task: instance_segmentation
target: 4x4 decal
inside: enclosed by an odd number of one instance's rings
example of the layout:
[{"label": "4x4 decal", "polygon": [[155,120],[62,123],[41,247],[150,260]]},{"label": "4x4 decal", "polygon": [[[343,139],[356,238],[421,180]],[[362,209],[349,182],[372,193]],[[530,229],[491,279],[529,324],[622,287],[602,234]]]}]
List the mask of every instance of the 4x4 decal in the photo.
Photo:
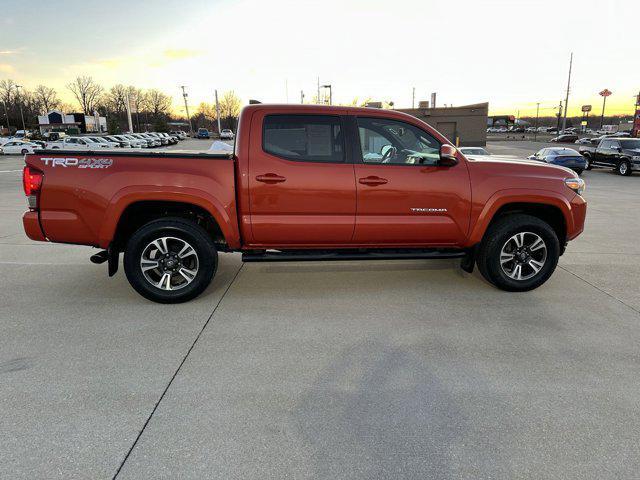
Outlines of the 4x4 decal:
[{"label": "4x4 decal", "polygon": [[41,159],[46,166],[57,167],[57,166],[66,167],[88,168],[95,169],[106,169],[113,165],[114,161],[110,158],[80,158],[82,159],[71,157],[42,157]]}]

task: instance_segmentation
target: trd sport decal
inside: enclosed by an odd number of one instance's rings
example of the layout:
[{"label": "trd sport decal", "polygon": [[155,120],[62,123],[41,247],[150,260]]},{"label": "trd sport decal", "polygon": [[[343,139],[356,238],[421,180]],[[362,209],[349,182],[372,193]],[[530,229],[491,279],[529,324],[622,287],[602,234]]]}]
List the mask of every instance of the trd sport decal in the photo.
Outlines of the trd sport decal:
[{"label": "trd sport decal", "polygon": [[41,159],[46,166],[59,167],[71,167],[97,169],[106,169],[113,165],[113,159],[107,158],[81,158],[83,159],[64,157],[43,157]]}]

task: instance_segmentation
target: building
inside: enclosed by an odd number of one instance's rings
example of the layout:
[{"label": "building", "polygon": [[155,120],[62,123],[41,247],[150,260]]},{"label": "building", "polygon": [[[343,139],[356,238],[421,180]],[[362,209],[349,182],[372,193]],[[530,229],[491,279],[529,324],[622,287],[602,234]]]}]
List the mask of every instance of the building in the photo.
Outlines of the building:
[{"label": "building", "polygon": [[48,132],[55,131],[67,132],[71,134],[88,133],[103,133],[107,132],[107,126],[106,117],[98,116],[97,111],[95,116],[86,115],[83,113],[74,113],[66,114],[58,110],[52,110],[46,114],[38,116],[39,129],[41,134]]},{"label": "building", "polygon": [[[460,146],[482,146],[486,145],[486,133],[488,117],[488,102],[455,107],[422,108],[408,109],[397,109],[400,111],[412,115],[427,123],[445,136],[453,143]],[[423,107],[428,104],[420,102]]]}]

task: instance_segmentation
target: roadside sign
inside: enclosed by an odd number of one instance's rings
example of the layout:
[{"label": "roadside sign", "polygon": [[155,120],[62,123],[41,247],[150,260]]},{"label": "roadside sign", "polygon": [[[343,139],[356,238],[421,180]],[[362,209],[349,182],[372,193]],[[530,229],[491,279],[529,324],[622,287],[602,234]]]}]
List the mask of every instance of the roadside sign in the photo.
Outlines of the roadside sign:
[{"label": "roadside sign", "polygon": [[583,105],[582,108],[582,112],[590,112],[592,109],[592,105]]},{"label": "roadside sign", "polygon": [[612,93],[611,91],[605,88],[605,89],[600,92],[599,93],[600,96],[607,97],[611,95]]}]

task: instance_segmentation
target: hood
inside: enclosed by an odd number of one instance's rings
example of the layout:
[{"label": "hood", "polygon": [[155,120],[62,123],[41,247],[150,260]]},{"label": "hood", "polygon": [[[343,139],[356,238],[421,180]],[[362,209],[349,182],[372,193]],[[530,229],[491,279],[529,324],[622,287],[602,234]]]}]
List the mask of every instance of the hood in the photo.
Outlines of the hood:
[{"label": "hood", "polygon": [[544,162],[533,160],[524,160],[517,157],[507,156],[492,155],[490,156],[471,156],[467,157],[471,168],[473,168],[473,164],[477,164],[482,167],[498,168],[503,165],[506,170],[516,175],[519,170],[524,174],[529,174],[545,176],[556,176],[564,178],[568,176],[575,177],[577,174],[568,168],[550,164]]}]

